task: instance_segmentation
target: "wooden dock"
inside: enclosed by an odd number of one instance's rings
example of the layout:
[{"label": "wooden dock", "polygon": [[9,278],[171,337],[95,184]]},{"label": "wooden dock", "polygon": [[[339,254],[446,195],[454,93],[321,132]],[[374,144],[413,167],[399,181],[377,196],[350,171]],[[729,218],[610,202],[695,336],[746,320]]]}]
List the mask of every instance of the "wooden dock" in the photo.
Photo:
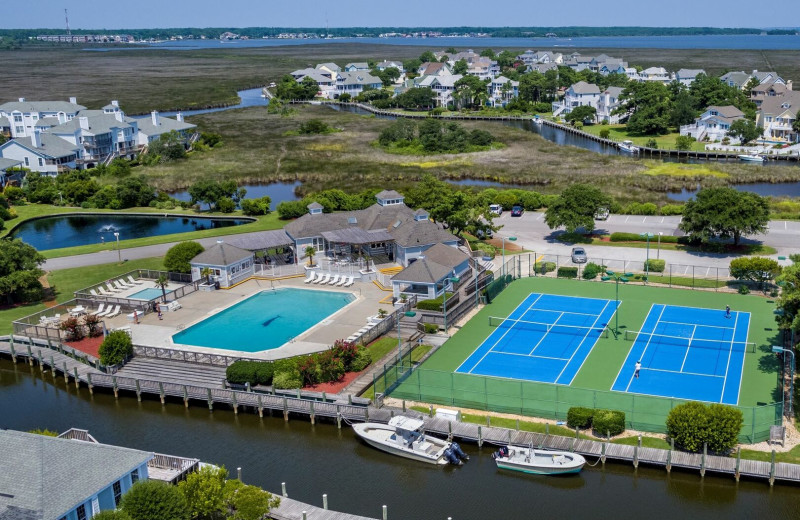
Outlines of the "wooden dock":
[{"label": "wooden dock", "polygon": [[422,418],[429,433],[476,443],[481,446],[485,443],[500,446],[510,444],[571,451],[602,461],[630,462],[635,468],[640,464],[663,467],[669,472],[675,467],[699,472],[702,477],[708,472],[732,476],[737,480],[742,476],[769,480],[770,485],[777,481],[800,483],[800,464],[774,462],[774,450],[771,462],[757,461],[721,456],[617,444],[607,442],[535,433],[472,423],[456,422],[393,408],[368,406],[369,400],[350,396],[302,395],[298,389],[295,396],[235,390],[188,382],[174,382],[180,375],[174,372],[169,375],[173,382],[104,373],[81,360],[55,350],[42,340],[14,337],[13,342],[7,337],[0,337],[0,353],[38,366],[43,374],[46,368],[50,370],[54,379],[59,371],[67,382],[71,377],[77,386],[86,385],[92,393],[96,387],[111,390],[118,399],[120,392],[129,392],[141,400],[143,395],[157,396],[164,405],[167,399],[184,403],[187,408],[192,401],[202,403],[211,410],[220,405],[232,408],[236,414],[243,407],[257,413],[263,417],[264,411],[282,413],[286,421],[292,416],[308,417],[313,425],[319,416],[334,421],[340,429],[344,423],[372,421],[386,423],[395,415],[408,415]]},{"label": "wooden dock", "polygon": [[269,516],[276,520],[377,520],[373,518],[354,515],[335,511],[318,507],[294,500],[287,497],[279,497],[281,498],[279,507],[271,510]]}]

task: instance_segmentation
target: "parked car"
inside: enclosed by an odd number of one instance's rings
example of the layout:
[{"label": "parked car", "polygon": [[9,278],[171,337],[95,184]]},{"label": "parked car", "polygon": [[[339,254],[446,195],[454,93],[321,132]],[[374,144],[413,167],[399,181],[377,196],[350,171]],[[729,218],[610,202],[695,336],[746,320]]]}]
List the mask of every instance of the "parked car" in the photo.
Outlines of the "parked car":
[{"label": "parked car", "polygon": [[491,214],[499,216],[502,215],[503,211],[502,205],[498,204],[492,204],[489,206],[489,210]]},{"label": "parked car", "polygon": [[575,263],[586,263],[588,259],[587,254],[584,248],[580,247],[574,247],[571,254],[572,262]]},{"label": "parked car", "polygon": [[521,217],[524,212],[524,210],[522,206],[514,206],[511,211],[511,216],[514,217]]},{"label": "parked car", "polygon": [[610,214],[610,212],[608,208],[601,208],[594,216],[595,220],[607,220]]},{"label": "parked car", "polygon": [[476,238],[480,239],[480,240],[493,238],[493,232],[491,229],[487,228],[488,229],[478,229],[475,234]]}]

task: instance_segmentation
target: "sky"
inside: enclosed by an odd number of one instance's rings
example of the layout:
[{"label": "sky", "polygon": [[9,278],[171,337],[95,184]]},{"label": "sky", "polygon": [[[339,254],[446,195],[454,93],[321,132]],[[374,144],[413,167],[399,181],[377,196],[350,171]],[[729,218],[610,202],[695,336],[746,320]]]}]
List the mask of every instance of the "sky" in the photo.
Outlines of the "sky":
[{"label": "sky", "polygon": [[326,27],[381,26],[494,26],[650,26],[673,27],[701,26],[722,27],[774,27],[789,23],[800,24],[800,1],[781,2],[779,8],[756,8],[750,0],[673,0],[657,2],[649,0],[572,0],[568,2],[548,2],[525,0],[508,0],[496,4],[485,0],[465,0],[432,2],[428,0],[340,0],[335,3],[323,0],[297,0],[291,1],[267,0],[137,0],[126,6],[105,0],[32,0],[24,1],[0,0],[0,28],[65,28],[64,9],[69,9],[70,27],[77,29],[104,29],[190,27]]}]

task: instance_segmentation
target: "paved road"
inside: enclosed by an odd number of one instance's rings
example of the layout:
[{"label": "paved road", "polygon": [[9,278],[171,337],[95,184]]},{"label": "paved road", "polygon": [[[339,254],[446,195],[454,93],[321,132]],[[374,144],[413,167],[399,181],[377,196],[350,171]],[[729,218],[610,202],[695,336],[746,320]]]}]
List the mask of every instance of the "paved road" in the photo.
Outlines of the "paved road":
[{"label": "paved road", "polygon": [[[509,211],[494,221],[504,226],[496,236],[514,236],[518,238],[517,244],[527,249],[543,254],[554,254],[569,255],[571,247],[555,240],[553,233],[544,222],[543,212],[527,212],[521,217],[511,217]],[[681,217],[611,215],[608,220],[596,222],[598,230],[610,233],[615,231],[636,233],[649,232],[667,235],[682,235],[678,228]],[[757,237],[765,244],[777,248],[778,255],[787,256],[793,253],[800,253],[800,221],[770,221],[768,234]],[[656,250],[655,254],[671,263],[723,267],[727,267],[732,256],[725,255],[676,251],[660,251]],[[115,249],[102,252],[51,259],[44,264],[44,269],[52,270],[109,263],[118,261],[118,253]],[[645,249],[596,246],[586,246],[590,257],[614,258],[643,261],[646,254]],[[121,250],[121,258],[129,260],[161,256],[177,242],[161,244]],[[197,240],[206,247],[212,245],[225,236]],[[238,237],[244,237],[255,233],[234,235]],[[657,249],[657,238],[653,246]]]}]

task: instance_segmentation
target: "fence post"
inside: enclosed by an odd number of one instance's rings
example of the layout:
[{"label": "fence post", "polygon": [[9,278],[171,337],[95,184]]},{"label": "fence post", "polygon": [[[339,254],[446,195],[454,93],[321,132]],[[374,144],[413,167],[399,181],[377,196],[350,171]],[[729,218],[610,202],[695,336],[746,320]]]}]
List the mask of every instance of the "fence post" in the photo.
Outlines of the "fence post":
[{"label": "fence post", "polygon": [[774,486],[775,476],[775,451],[776,450],[772,449],[770,466],[769,481],[770,486]]}]

